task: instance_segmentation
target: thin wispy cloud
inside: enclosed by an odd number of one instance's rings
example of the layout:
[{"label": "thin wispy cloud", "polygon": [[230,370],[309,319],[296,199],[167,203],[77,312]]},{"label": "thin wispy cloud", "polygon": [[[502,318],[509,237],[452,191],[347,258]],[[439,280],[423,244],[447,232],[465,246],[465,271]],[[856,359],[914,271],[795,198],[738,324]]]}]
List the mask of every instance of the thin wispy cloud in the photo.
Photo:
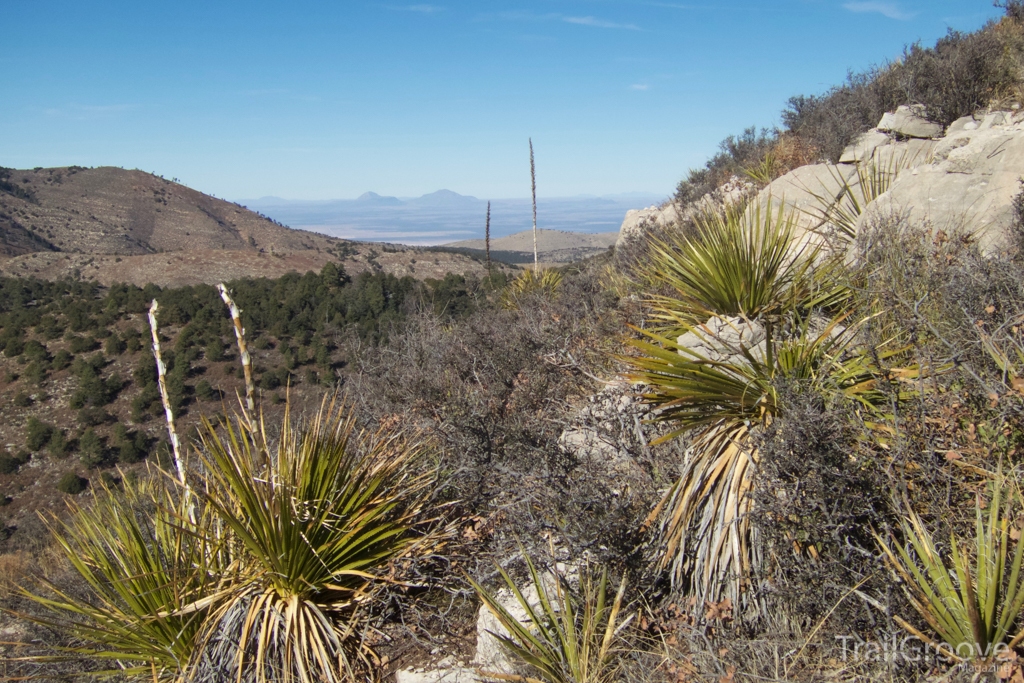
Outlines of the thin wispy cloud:
[{"label": "thin wispy cloud", "polygon": [[699,5],[668,2],[644,2],[643,4],[647,6],[674,9],[687,10],[697,10],[720,9],[723,8],[710,5]]},{"label": "thin wispy cloud", "polygon": [[262,97],[283,95],[289,92],[287,89],[279,88],[265,88],[261,89],[253,89],[240,91],[239,94],[251,97]]},{"label": "thin wispy cloud", "polygon": [[542,21],[556,19],[559,15],[550,13],[544,14],[539,14],[534,12],[519,10],[513,10],[511,11],[504,11],[493,14],[481,15],[479,19],[497,19],[501,21]]},{"label": "thin wispy cloud", "polygon": [[849,11],[859,13],[877,13],[894,20],[909,20],[916,14],[903,11],[896,3],[871,0],[859,1],[847,2],[842,6]]},{"label": "thin wispy cloud", "polygon": [[640,91],[645,91],[649,89],[649,85],[645,84],[637,83],[638,84],[633,84],[629,86],[631,90]]},{"label": "thin wispy cloud", "polygon": [[554,21],[595,28],[640,31],[644,30],[635,24],[616,22],[589,15],[583,16],[566,15],[557,13],[536,13],[528,11],[504,11],[499,13],[478,15],[476,21],[486,21],[491,20],[510,21],[547,22]]},{"label": "thin wispy cloud", "polygon": [[562,21],[573,24],[600,28],[629,30],[638,31],[642,29],[633,24],[625,24],[604,20],[591,16],[562,16]]},{"label": "thin wispy cloud", "polygon": [[139,105],[130,104],[91,105],[72,104],[44,109],[43,113],[48,116],[77,120],[93,120],[113,117],[134,109]]},{"label": "thin wispy cloud", "polygon": [[388,9],[399,11],[404,11],[425,14],[431,14],[444,11],[446,8],[441,6],[426,4],[412,4],[410,5],[387,5]]}]

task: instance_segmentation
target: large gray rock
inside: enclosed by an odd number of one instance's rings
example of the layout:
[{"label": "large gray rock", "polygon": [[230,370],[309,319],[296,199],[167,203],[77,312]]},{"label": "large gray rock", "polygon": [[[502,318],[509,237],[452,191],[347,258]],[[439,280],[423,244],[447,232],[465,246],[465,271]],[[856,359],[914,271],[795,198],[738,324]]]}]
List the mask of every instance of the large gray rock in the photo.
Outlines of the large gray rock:
[{"label": "large gray rock", "polygon": [[898,136],[913,138],[933,138],[942,135],[943,130],[941,125],[930,121],[925,116],[925,108],[921,105],[899,106],[895,112],[889,112],[885,113],[877,126],[878,130],[891,133]]},{"label": "large gray rock", "polygon": [[599,472],[613,493],[632,483],[650,484],[650,477],[637,461],[636,454],[643,452],[649,439],[642,422],[650,408],[636,397],[634,387],[626,382],[620,381],[608,384],[597,394],[590,396],[588,403],[570,417],[558,440],[559,447],[565,452],[571,454],[592,471]]},{"label": "large gray rock", "polygon": [[710,212],[718,212],[729,206],[735,205],[753,194],[756,188],[749,180],[733,176],[730,180],[714,191],[683,207],[671,200],[660,206],[654,206],[643,209],[628,211],[620,229],[619,237],[615,247],[620,247],[624,244],[642,235],[649,229],[666,227],[687,221],[700,214]]},{"label": "large gray rock", "polygon": [[955,122],[950,134],[935,143],[927,161],[901,173],[889,190],[866,208],[858,223],[858,232],[865,226],[892,216],[903,216],[912,223],[951,233],[961,231],[973,233],[984,252],[991,253],[1003,248],[1014,216],[1012,199],[1020,190],[1019,180],[1024,174],[1024,117],[1006,112],[993,112],[976,121]]},{"label": "large gray rock", "polygon": [[878,169],[891,173],[900,173],[932,162],[934,151],[940,141],[912,138],[904,141],[893,141],[888,144],[876,148],[870,161]]},{"label": "large gray rock", "polygon": [[745,351],[757,360],[764,359],[766,334],[762,325],[757,322],[738,317],[716,317],[711,318],[703,324],[679,336],[676,341],[679,346],[712,361],[720,362],[729,361],[746,362]]},{"label": "large gray rock", "polygon": [[839,160],[839,164],[850,164],[863,162],[871,159],[876,149],[881,146],[889,144],[893,139],[887,134],[878,130],[871,130],[858,137],[853,144],[847,147],[844,151]]},{"label": "large gray rock", "polygon": [[817,233],[827,228],[824,218],[823,207],[841,193],[845,184],[857,182],[857,167],[852,164],[842,164],[836,165],[823,163],[802,166],[780,177],[761,190],[755,201],[762,211],[778,212],[780,209],[793,220],[798,231]]},{"label": "large gray rock", "polygon": [[[844,158],[857,163],[807,165],[783,176],[758,193],[757,202],[763,209],[770,200],[775,208],[781,203],[804,235],[797,235],[804,240],[831,233],[823,209],[842,192],[844,183],[849,185],[863,210],[856,226],[858,232],[867,225],[896,216],[946,232],[967,231],[975,235],[983,251],[990,253],[1003,248],[1014,216],[1012,199],[1020,190],[1019,180],[1024,174],[1024,112],[989,112],[956,120],[945,137],[938,139],[911,138],[885,141],[874,131],[863,136],[844,153]],[[889,190],[872,201],[859,188],[858,167],[864,174],[876,169],[897,174]]]},{"label": "large gray rock", "polygon": [[676,204],[670,202],[660,206],[652,206],[647,208],[628,211],[620,227],[620,232],[615,247],[620,247],[625,243],[642,235],[651,228],[667,226],[679,221],[679,210]]},{"label": "large gray rock", "polygon": [[[523,664],[509,655],[502,643],[496,636],[508,637],[509,633],[489,609],[482,604],[478,612],[476,653],[472,661],[473,666],[481,671],[510,675],[523,674]],[[493,594],[497,601],[516,619],[525,626],[530,627],[532,623],[527,615],[527,611],[511,591],[506,588]],[[557,577],[550,571],[537,572],[554,610],[558,611],[556,596]],[[523,597],[536,614],[541,612],[541,603],[537,586],[532,581],[524,588],[520,588]],[[572,585],[579,585],[579,569],[558,563],[556,569],[562,577]]]}]

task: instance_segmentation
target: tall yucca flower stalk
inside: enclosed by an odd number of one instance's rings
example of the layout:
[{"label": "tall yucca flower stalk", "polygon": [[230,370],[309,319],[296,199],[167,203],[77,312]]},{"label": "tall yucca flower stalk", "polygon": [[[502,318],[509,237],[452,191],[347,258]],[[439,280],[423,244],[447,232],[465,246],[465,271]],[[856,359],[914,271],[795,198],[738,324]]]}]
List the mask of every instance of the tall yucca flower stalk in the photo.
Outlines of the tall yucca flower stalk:
[{"label": "tall yucca flower stalk", "polygon": [[489,277],[491,274],[491,264],[490,241],[490,227],[491,207],[491,203],[489,200],[487,204],[485,226],[485,242],[486,264],[486,268]]},{"label": "tall yucca flower stalk", "polygon": [[373,661],[372,651],[360,641],[360,610],[396,561],[430,545],[435,537],[421,532],[436,471],[425,462],[425,444],[382,432],[356,432],[354,414],[344,406],[326,399],[312,422],[295,429],[287,411],[276,443],[268,438],[264,424],[241,419],[218,430],[205,421],[202,436],[202,462],[210,480],[206,499],[236,543],[237,560],[206,626],[202,660],[191,676],[192,681],[226,680],[335,681],[352,680],[357,670]]},{"label": "tall yucca flower stalk", "polygon": [[241,317],[241,311],[235,303],[225,285],[222,283],[217,286],[222,299],[228,307],[232,320],[239,352],[240,361],[243,367],[243,372],[245,383],[245,405],[249,419],[253,419],[253,415],[255,411],[254,396],[254,384],[252,376],[251,359],[247,349]]},{"label": "tall yucca flower stalk", "polygon": [[149,318],[152,340],[152,348],[156,365],[158,381],[158,386],[165,415],[172,455],[178,477],[181,483],[185,484],[185,470],[182,458],[180,444],[175,424],[174,415],[167,389],[166,380],[166,367],[163,361],[159,337],[158,316],[159,305],[157,300],[153,298],[149,311]]},{"label": "tall yucca flower stalk", "polygon": [[533,230],[534,271],[535,275],[539,275],[540,271],[539,263],[538,248],[537,217],[536,182],[534,152],[532,142],[532,137],[529,141],[530,163],[531,183]]}]

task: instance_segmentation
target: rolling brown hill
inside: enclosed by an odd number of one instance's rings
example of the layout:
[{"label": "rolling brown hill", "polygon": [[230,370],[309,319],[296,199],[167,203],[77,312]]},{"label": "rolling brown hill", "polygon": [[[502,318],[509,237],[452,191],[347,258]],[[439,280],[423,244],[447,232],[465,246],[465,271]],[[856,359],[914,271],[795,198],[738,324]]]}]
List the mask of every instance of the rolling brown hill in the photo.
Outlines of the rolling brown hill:
[{"label": "rolling brown hill", "polygon": [[319,270],[328,262],[341,263],[350,275],[371,269],[418,277],[441,277],[448,272],[484,272],[483,265],[465,255],[352,242],[287,227],[235,203],[218,199],[152,174],[112,167],[66,168],[0,169],[0,275],[44,278],[81,277],[107,284],[118,281],[142,285],[150,281],[162,286],[207,283],[247,276],[277,277],[291,271]]},{"label": "rolling brown hill", "polygon": [[[538,229],[537,234],[539,260],[546,264],[555,265],[575,262],[605,252],[616,243],[619,232],[585,233],[547,229]],[[531,230],[525,230],[508,236],[492,239],[490,247],[493,255],[507,262],[516,263],[533,263],[533,234]],[[475,254],[483,254],[486,242],[481,238],[450,243],[444,246],[468,250]]]}]

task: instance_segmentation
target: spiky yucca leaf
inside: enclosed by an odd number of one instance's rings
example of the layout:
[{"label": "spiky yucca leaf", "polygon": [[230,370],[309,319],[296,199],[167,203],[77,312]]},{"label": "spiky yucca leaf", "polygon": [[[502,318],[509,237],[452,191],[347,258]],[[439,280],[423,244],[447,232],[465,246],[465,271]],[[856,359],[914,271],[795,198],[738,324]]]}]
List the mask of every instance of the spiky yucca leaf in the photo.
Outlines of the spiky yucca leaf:
[{"label": "spiky yucca leaf", "polygon": [[[1000,472],[993,485],[993,492],[987,514],[983,513],[979,502],[976,508],[976,525],[973,553],[954,534],[950,540],[951,555],[948,563],[941,557],[931,536],[918,515],[912,511],[901,526],[910,548],[887,542],[876,534],[879,545],[899,577],[915,610],[959,659],[988,658],[996,654],[993,649],[1009,640],[1011,648],[1024,639],[1024,629],[1010,637],[1024,607],[1024,579],[1021,575],[1024,544],[1018,541],[1011,559],[1009,555],[1012,504],[1003,505],[1002,498],[1007,485]],[[920,632],[900,618],[899,623],[916,635]]]},{"label": "spiky yucca leaf", "polygon": [[[228,672],[237,680],[254,675],[257,681],[339,681],[351,678],[358,662],[371,654],[355,633],[357,606],[369,596],[374,580],[383,580],[392,563],[430,540],[415,530],[422,522],[435,471],[424,464],[425,445],[382,433],[355,433],[355,417],[346,407],[325,400],[312,422],[296,430],[286,410],[279,438],[272,444],[261,421],[257,427],[246,420],[224,425],[224,437],[207,421],[202,437],[202,459],[211,482],[205,497],[243,551],[204,633],[209,653],[221,653],[228,662],[209,655],[192,680],[211,680]],[[232,645],[226,648],[215,645],[226,640]]]},{"label": "spiky yucca leaf", "polygon": [[[702,605],[704,600],[718,601],[725,595],[740,605],[742,584],[756,558],[751,556],[749,513],[752,467],[758,456],[751,439],[751,429],[766,426],[782,411],[778,390],[781,381],[808,383],[822,391],[835,391],[869,405],[876,391],[875,374],[868,356],[848,352],[854,330],[839,331],[840,317],[816,332],[807,321],[797,322],[797,335],[778,341],[769,327],[763,348],[752,349],[738,346],[726,361],[713,361],[679,345],[678,341],[651,333],[643,333],[655,343],[634,340],[629,343],[643,352],[643,356],[622,358],[635,369],[627,377],[648,387],[643,400],[655,406],[654,421],[671,421],[680,427],[658,440],[663,441],[691,431],[695,436],[680,476],[648,518],[648,525],[658,521],[663,550],[658,563],[661,568],[670,569],[674,585],[688,585]],[[697,326],[688,329],[699,333]]]},{"label": "spiky yucca leaf", "polygon": [[[49,584],[51,596],[25,591],[26,596],[64,616],[72,618],[69,622],[28,617],[38,622],[67,627],[83,644],[72,649],[74,655],[117,663],[107,673],[145,676],[167,681],[180,681],[180,673],[193,660],[207,608],[188,609],[197,599],[216,591],[216,583],[223,569],[223,554],[212,532],[214,523],[209,507],[184,511],[183,505],[191,505],[172,482],[151,481],[138,484],[125,484],[124,493],[101,489],[91,505],[72,504],[68,521],[50,520],[49,526],[60,549],[92,590],[89,597],[72,596]],[[192,516],[196,524],[183,521]]]},{"label": "spiky yucca leaf", "polygon": [[561,285],[562,275],[557,269],[548,268],[537,272],[533,270],[525,270],[507,285],[502,294],[500,302],[503,307],[509,309],[518,309],[523,298],[534,294],[553,295]]},{"label": "spiky yucca leaf", "polygon": [[736,316],[752,319],[836,304],[848,298],[848,292],[837,277],[837,262],[825,258],[820,245],[813,241],[796,239],[794,218],[780,206],[778,211],[756,204],[745,210],[728,208],[724,214],[710,213],[696,219],[699,227],[696,236],[677,233],[670,239],[651,239],[650,246],[651,262],[643,270],[641,277],[650,292],[669,288],[674,293],[650,295],[647,300],[657,330],[677,333],[682,327],[700,323],[712,316]]},{"label": "spiky yucca leaf", "polygon": [[805,211],[819,222],[821,227],[828,226],[837,231],[840,237],[847,240],[855,238],[857,222],[868,205],[887,191],[898,178],[901,172],[910,166],[913,160],[906,153],[898,155],[892,154],[884,164],[875,155],[866,163],[857,164],[855,174],[849,179],[834,166],[829,166],[829,172],[839,190],[832,193],[823,182],[821,188],[806,188],[819,205]]},{"label": "spiky yucca leaf", "polygon": [[765,187],[782,174],[783,170],[783,166],[779,162],[776,155],[773,151],[769,151],[765,155],[759,162],[743,170],[744,175],[745,175],[756,183],[759,188]]},{"label": "spiky yucca leaf", "polygon": [[615,656],[618,650],[617,640],[622,629],[632,620],[632,616],[620,621],[626,578],[622,580],[611,604],[607,604],[608,590],[607,568],[603,568],[596,584],[589,565],[582,572],[580,595],[574,596],[562,575],[552,572],[550,581],[540,575],[531,559],[524,554],[532,582],[537,590],[539,605],[531,604],[500,564],[498,570],[527,617],[527,623],[522,622],[509,612],[493,594],[471,578],[470,583],[483,603],[509,635],[492,633],[513,655],[529,668],[533,676],[528,677],[481,672],[486,678],[547,683],[603,683],[617,679]]},{"label": "spiky yucca leaf", "polygon": [[[715,361],[679,344],[678,340],[641,330],[637,331],[655,343],[630,339],[626,343],[639,350],[642,355],[621,357],[633,370],[626,376],[649,387],[642,399],[657,408],[653,420],[675,422],[680,428],[656,440],[662,442],[689,431],[724,421],[736,423],[762,423],[780,410],[777,380],[810,381],[839,388],[846,396],[865,401],[876,386],[870,358],[862,354],[847,354],[856,326],[850,329],[840,329],[845,315],[829,321],[820,332],[811,328],[810,319],[795,321],[795,336],[782,338],[768,325],[763,348],[723,347],[731,355],[726,361]],[[702,338],[708,337],[701,325],[681,328]]]}]

